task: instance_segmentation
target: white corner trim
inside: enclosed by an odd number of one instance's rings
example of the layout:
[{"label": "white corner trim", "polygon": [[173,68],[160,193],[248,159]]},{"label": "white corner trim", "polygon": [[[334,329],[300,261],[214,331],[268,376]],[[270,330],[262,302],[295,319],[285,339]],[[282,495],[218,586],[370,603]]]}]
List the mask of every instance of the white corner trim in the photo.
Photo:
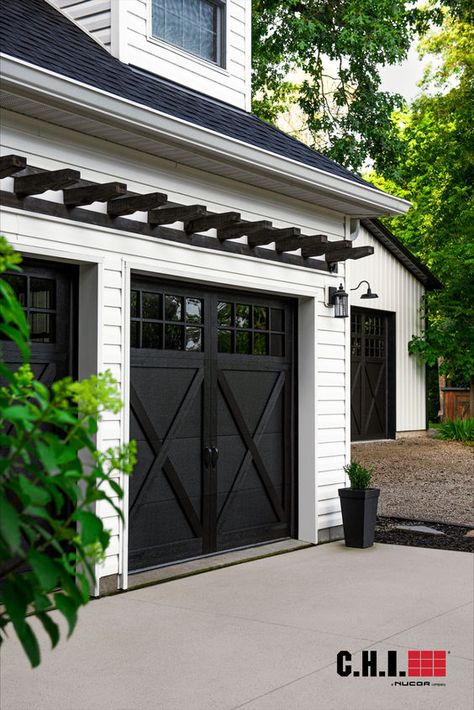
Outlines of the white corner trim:
[{"label": "white corner trim", "polygon": [[229,162],[252,171],[276,177],[281,181],[296,184],[355,202],[361,205],[361,214],[398,215],[406,213],[410,206],[409,202],[376,189],[298,162],[244,142],[221,134],[117,96],[1,53],[3,76],[3,89],[16,95],[41,101],[56,108],[66,110],[75,115],[88,117],[123,128],[132,133],[147,134],[151,139],[167,142],[221,161]]}]

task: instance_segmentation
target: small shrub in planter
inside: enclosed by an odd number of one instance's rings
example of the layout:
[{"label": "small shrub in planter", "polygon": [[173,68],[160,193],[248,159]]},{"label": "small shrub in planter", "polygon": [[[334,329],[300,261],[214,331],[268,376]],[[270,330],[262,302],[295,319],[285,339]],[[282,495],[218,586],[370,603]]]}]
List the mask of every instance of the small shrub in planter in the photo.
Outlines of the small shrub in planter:
[{"label": "small shrub in planter", "polygon": [[339,489],[345,541],[346,546],[364,548],[372,546],[374,541],[377,507],[380,490],[370,487],[373,472],[373,468],[366,468],[354,461],[343,468],[349,477],[350,487]]}]

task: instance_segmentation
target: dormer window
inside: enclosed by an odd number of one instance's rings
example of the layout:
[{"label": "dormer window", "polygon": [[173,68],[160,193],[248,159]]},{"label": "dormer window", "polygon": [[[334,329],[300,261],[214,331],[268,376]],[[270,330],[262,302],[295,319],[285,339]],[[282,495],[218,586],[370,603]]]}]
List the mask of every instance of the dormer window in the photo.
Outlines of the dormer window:
[{"label": "dormer window", "polygon": [[152,0],[152,36],[169,43],[207,61],[223,66],[224,62],[224,20],[225,2],[221,0]]}]

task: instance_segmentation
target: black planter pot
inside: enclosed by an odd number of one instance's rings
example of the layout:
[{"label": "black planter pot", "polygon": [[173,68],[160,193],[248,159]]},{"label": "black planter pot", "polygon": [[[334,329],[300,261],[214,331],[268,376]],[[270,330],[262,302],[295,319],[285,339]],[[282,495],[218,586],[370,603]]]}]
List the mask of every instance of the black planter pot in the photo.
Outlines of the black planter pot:
[{"label": "black planter pot", "polygon": [[341,503],[345,543],[349,547],[365,548],[373,545],[375,530],[378,499],[381,490],[372,488],[362,490],[347,488],[343,488],[338,491]]}]

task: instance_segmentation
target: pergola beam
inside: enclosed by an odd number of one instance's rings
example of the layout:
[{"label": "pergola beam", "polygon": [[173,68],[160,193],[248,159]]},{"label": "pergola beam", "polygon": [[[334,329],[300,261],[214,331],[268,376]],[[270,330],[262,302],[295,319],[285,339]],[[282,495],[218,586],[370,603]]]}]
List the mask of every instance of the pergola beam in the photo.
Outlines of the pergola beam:
[{"label": "pergola beam", "polygon": [[158,207],[164,205],[168,202],[168,195],[158,192],[153,192],[148,194],[138,195],[127,195],[115,198],[107,202],[107,213],[113,217],[129,215],[137,211],[148,211]]},{"label": "pergola beam", "polygon": [[222,229],[235,223],[241,221],[241,215],[237,212],[232,211],[224,213],[210,214],[187,221],[184,224],[184,229],[187,234],[192,234],[207,231],[213,228],[218,229]]},{"label": "pergola beam", "polygon": [[80,180],[80,172],[78,171],[66,168],[52,171],[44,171],[16,177],[14,179],[14,192],[20,196],[26,196],[40,194],[49,190],[59,190],[75,183]]},{"label": "pergola beam", "polygon": [[24,169],[27,165],[27,161],[25,157],[12,154],[11,154],[0,157],[0,179],[3,178],[8,177]]},{"label": "pergola beam", "polygon": [[207,213],[205,205],[192,205],[186,206],[182,205],[174,206],[160,208],[149,211],[147,220],[149,224],[157,226],[171,224],[178,222],[184,222],[188,220],[197,218]]},{"label": "pergola beam", "polygon": [[63,189],[64,204],[69,207],[76,207],[91,204],[95,202],[106,202],[115,197],[124,196],[128,189],[126,184],[114,181],[109,183],[84,185]]}]

